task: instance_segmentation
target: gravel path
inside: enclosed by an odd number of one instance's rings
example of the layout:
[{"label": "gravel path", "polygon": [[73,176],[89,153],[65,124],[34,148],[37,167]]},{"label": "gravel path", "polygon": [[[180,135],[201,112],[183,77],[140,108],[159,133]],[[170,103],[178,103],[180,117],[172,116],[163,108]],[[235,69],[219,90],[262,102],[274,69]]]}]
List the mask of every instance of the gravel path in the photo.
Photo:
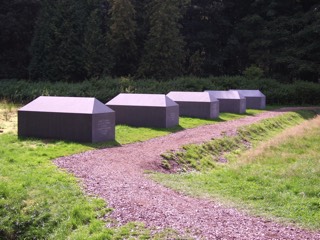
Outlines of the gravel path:
[{"label": "gravel path", "polygon": [[310,232],[305,230],[268,221],[258,217],[253,217],[233,208],[228,208],[211,200],[195,198],[183,195],[156,183],[144,176],[144,170],[160,170],[160,154],[168,150],[175,150],[185,144],[194,143],[200,143],[215,138],[219,138],[222,134],[234,135],[238,127],[254,123],[262,119],[273,117],[282,114],[282,110],[272,112],[265,112],[261,114],[240,119],[186,130],[180,132],[138,143],[100,150],[96,150],[61,158],[54,160],[58,166],[66,169],[82,180],[87,192],[104,198],[114,210],[109,217],[114,218],[121,224],[131,221],[143,221],[147,226],[154,227],[158,229],[171,228],[183,234],[187,232],[193,238],[200,239],[320,239],[320,232]]}]

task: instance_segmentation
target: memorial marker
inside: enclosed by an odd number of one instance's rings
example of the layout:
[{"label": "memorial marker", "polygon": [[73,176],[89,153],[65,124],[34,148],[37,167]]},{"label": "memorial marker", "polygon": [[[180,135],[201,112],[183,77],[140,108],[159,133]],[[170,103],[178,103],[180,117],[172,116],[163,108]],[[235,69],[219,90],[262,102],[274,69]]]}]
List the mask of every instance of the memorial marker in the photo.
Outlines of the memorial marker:
[{"label": "memorial marker", "polygon": [[213,119],[219,117],[219,101],[207,92],[178,92],[172,91],[167,94],[167,96],[177,103],[179,104],[179,108],[180,116],[185,116],[201,118],[209,119]]},{"label": "memorial marker", "polygon": [[257,90],[240,90],[236,89],[235,91],[237,91],[243,96],[246,98],[246,107],[252,109],[265,109],[266,105],[266,97],[261,91]]},{"label": "memorial marker", "polygon": [[41,96],[18,110],[18,136],[23,137],[29,137],[53,139],[76,141],[77,142],[101,142],[115,139],[115,115],[114,111],[106,106],[95,98],[69,97],[57,97]]},{"label": "memorial marker", "polygon": [[220,112],[224,112],[237,113],[241,114],[246,112],[246,98],[239,93],[240,92],[230,90],[228,91],[218,91],[208,90],[204,92],[209,92],[213,97],[219,100]]},{"label": "memorial marker", "polygon": [[122,124],[141,127],[148,127],[167,128],[175,126],[179,124],[179,105],[163,94],[131,94],[121,93],[111,100],[106,105],[115,111],[116,115],[116,124]]}]

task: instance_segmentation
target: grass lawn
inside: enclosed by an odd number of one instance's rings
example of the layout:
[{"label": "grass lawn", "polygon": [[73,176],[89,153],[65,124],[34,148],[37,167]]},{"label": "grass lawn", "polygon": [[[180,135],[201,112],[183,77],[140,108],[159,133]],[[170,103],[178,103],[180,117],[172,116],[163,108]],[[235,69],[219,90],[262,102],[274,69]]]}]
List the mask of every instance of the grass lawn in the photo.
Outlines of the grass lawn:
[{"label": "grass lawn", "polygon": [[[286,221],[310,228],[320,230],[320,117],[296,125],[308,116],[300,111],[300,116],[294,116],[294,123],[283,118],[281,121],[273,119],[244,128],[241,132],[240,141],[228,138],[220,140],[220,153],[218,153],[213,141],[204,145],[186,147],[184,151],[172,154],[171,158],[181,160],[183,165],[189,163],[196,158],[198,152],[202,152],[203,158],[210,157],[218,160],[222,153],[228,163],[222,163],[218,161],[206,168],[199,168],[200,171],[175,174],[163,174],[157,173],[150,176],[154,179],[167,186],[191,195],[213,198],[251,212],[258,215],[262,215],[282,221]],[[253,148],[246,150],[245,145],[252,144]]]},{"label": "grass lawn", "polygon": [[245,114],[221,113],[218,119],[204,119],[184,117],[180,117],[179,122],[179,126],[167,129],[163,128],[153,128],[133,127],[122,125],[116,126],[116,139],[117,143],[121,144],[125,144],[140,141],[145,141],[149,139],[165,135],[183,130],[183,129],[194,128],[202,125],[213,124],[225,121],[237,119],[247,116],[252,116],[263,112],[263,110],[248,109]]},{"label": "grass lawn", "polygon": [[[224,114],[217,120],[207,120],[182,118],[179,127],[171,129],[134,128],[126,126],[116,126],[116,142],[95,144],[83,144],[60,141],[29,139],[18,139],[16,134],[17,130],[17,106],[3,102],[0,102],[0,109],[0,239],[122,239],[133,238],[146,239],[150,237],[150,231],[140,224],[136,223],[131,223],[119,228],[106,228],[102,218],[110,211],[103,200],[88,196],[84,194],[77,179],[56,167],[51,161],[52,159],[96,148],[107,147],[111,145],[128,143],[145,140],[189,128],[242,117],[247,115]],[[174,232],[162,232],[157,238],[175,238]],[[260,111],[247,111],[249,115]]]}]

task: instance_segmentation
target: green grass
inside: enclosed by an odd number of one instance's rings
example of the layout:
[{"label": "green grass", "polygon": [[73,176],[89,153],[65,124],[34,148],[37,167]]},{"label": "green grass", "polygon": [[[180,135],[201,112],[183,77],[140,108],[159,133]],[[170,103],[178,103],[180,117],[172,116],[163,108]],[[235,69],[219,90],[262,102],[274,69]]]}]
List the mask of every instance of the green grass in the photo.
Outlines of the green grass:
[{"label": "green grass", "polygon": [[[169,129],[136,128],[125,126],[116,126],[116,141],[112,142],[95,144],[82,144],[59,141],[18,138],[16,134],[17,130],[17,120],[16,111],[19,106],[0,102],[0,218],[0,239],[123,239],[132,238],[146,239],[150,237],[150,231],[141,224],[137,223],[130,223],[120,228],[106,228],[102,217],[110,211],[103,200],[84,195],[76,178],[58,168],[50,161],[55,158],[94,149],[146,140],[196,126],[243,117],[247,115],[222,114],[221,118],[216,120],[207,120],[182,118],[180,126]],[[152,237],[161,238],[167,236],[174,239],[175,233],[166,231]],[[253,114],[257,111],[249,111],[248,115]]]},{"label": "green grass", "polygon": [[240,153],[244,151],[249,147],[269,138],[273,136],[284,129],[302,122],[306,118],[310,118],[314,116],[314,113],[307,111],[302,111],[295,113],[287,113],[281,116],[275,118],[262,120],[258,123],[238,129],[238,135],[234,137],[225,137],[220,139],[216,139],[200,145],[192,144],[184,146],[182,151],[175,152],[169,151],[162,154],[164,159],[162,165],[169,170],[171,165],[175,166],[180,165],[179,171],[187,171],[193,169],[205,171],[216,167],[222,161],[233,161],[233,159],[237,158]]},{"label": "green grass", "polygon": [[87,150],[91,147],[75,143],[69,143],[61,141],[19,140],[13,134],[1,134],[0,140],[0,239],[80,239],[161,239],[166,237],[177,238],[178,234],[169,230],[166,230],[155,235],[151,234],[152,229],[148,229],[141,223],[132,222],[117,228],[105,228],[106,222],[115,223],[112,219],[102,220],[104,216],[112,210],[108,208],[105,201],[101,199],[84,195],[79,185],[79,181],[71,175],[58,169],[50,160],[58,157],[72,154],[81,151]]},{"label": "green grass", "polygon": [[[221,113],[218,119],[204,119],[184,117],[180,117],[179,124],[178,126],[170,128],[156,128],[138,127],[134,127],[123,125],[116,125],[116,138],[114,142],[101,143],[95,144],[86,144],[90,147],[96,148],[100,148],[118,145],[129,144],[129,143],[145,141],[153,138],[162,136],[187,129],[209,124],[214,124],[219,122],[237,119],[247,116],[252,116],[264,112],[261,110],[247,109],[246,114]],[[0,131],[7,133],[11,133],[15,134],[17,131],[17,112],[18,106],[4,101],[0,102]]]},{"label": "green grass", "polygon": [[167,129],[163,128],[155,128],[133,127],[129,126],[121,125],[116,126],[116,142],[120,144],[126,144],[140,141],[144,141],[148,140],[152,138],[163,136],[168,134],[180,131],[184,129],[194,128],[200,126],[209,124],[213,124],[225,121],[238,119],[247,116],[252,116],[263,112],[263,110],[248,109],[245,114],[221,113],[218,119],[204,119],[184,117],[180,117],[179,126]]},{"label": "green grass", "polygon": [[[71,154],[77,152],[87,150],[89,147],[78,144],[66,143],[61,141],[45,143],[44,141],[34,140],[23,141],[11,134],[2,134],[0,139],[0,235],[5,239],[89,239],[112,239],[122,234],[123,231],[128,232],[125,236],[129,236],[135,232],[140,231],[141,227],[132,224],[119,229],[111,229],[105,228],[105,222],[100,219],[110,210],[106,207],[106,203],[100,199],[85,196],[81,190],[78,181],[69,174],[63,172],[53,165],[50,159]],[[139,235],[148,235],[148,231],[144,229],[145,233]]]},{"label": "green grass", "polygon": [[[242,138],[252,142],[254,148],[246,151],[243,147],[231,147],[226,157],[230,160],[227,164],[214,162],[214,167],[200,172],[193,172],[178,174],[152,174],[152,178],[167,186],[191,195],[214,198],[242,209],[248,210],[257,215],[262,215],[282,221],[288,221],[309,228],[320,229],[320,143],[320,117],[314,120],[307,121],[299,126],[288,128],[289,124],[296,125],[307,116],[295,116],[296,123],[288,122],[284,119],[276,121],[269,119],[269,123],[264,122],[242,129]],[[220,153],[234,144],[227,143],[234,141],[225,139],[220,144],[225,144],[225,149],[220,149]],[[212,152],[213,158],[216,153],[213,147]],[[293,116],[291,112],[285,115]],[[275,126],[269,129],[265,126]]]},{"label": "green grass", "polygon": [[263,110],[247,109],[245,114],[225,113],[220,113],[219,118],[215,119],[203,119],[184,117],[180,117],[180,126],[185,129],[197,127],[203,125],[212,124],[220,122],[238,119],[247,116],[251,116],[256,115],[265,111]]}]

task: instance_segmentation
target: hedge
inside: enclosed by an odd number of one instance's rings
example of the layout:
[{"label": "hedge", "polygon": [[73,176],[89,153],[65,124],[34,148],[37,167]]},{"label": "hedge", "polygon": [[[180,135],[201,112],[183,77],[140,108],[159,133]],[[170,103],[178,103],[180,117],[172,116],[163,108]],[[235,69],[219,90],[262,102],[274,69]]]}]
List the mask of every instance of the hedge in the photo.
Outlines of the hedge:
[{"label": "hedge", "polygon": [[4,80],[0,80],[0,99],[4,99],[12,102],[25,103],[30,101],[41,95],[62,96],[95,97],[101,101],[106,102],[121,92],[134,93],[161,93],[165,94],[171,91],[193,91],[216,90],[241,89],[259,89],[266,95],[268,104],[275,105],[320,105],[320,84],[318,83],[299,81],[289,84],[281,83],[273,79],[269,79],[249,80],[242,76],[223,76],[221,77],[210,77],[206,78],[186,77],[165,81],[158,81],[149,79],[139,80],[133,80],[129,78],[119,78],[115,79],[107,77],[99,79],[92,79],[84,81],[80,83],[54,82],[35,82],[24,80],[18,80],[12,79]]}]

